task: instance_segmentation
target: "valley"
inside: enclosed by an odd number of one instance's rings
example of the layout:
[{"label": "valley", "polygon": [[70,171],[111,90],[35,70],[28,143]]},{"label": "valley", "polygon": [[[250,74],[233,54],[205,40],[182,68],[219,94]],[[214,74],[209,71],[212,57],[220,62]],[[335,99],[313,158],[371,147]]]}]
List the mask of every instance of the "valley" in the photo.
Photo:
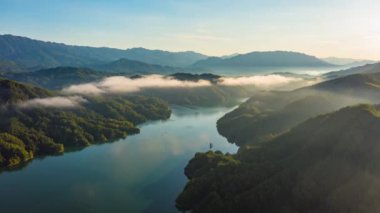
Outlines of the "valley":
[{"label": "valley", "polygon": [[[54,208],[64,212],[126,212],[313,212],[376,212],[380,207],[376,202],[379,195],[379,144],[377,139],[380,126],[380,65],[377,61],[342,58],[321,58],[295,51],[254,51],[222,57],[209,56],[192,51],[169,51],[140,48],[119,49],[115,48],[80,46],[49,42],[11,35],[0,35],[0,189],[0,206],[6,212],[47,212]],[[25,205],[18,205],[19,199]]]}]

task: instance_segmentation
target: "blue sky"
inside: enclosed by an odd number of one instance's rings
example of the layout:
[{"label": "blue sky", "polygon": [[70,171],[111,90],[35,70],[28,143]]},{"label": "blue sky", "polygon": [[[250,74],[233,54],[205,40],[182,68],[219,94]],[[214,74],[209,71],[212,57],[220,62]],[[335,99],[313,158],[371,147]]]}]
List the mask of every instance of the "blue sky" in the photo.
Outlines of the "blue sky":
[{"label": "blue sky", "polygon": [[303,52],[321,57],[333,56],[359,58],[380,59],[380,0],[316,0],[312,1],[304,0],[161,0],[6,0],[0,0],[0,33],[20,35],[43,40],[62,42],[70,44],[97,46],[107,46],[121,48],[142,47],[175,51],[192,50],[211,55],[222,55],[262,50],[289,50]]}]

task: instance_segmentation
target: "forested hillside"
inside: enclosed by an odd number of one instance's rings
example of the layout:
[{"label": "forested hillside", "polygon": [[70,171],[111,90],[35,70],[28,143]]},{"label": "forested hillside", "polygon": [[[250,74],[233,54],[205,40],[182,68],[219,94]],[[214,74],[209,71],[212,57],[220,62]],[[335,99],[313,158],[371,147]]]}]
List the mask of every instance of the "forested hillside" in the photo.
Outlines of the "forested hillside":
[{"label": "forested hillside", "polygon": [[53,154],[62,153],[65,147],[82,147],[97,143],[109,142],[121,138],[125,137],[130,134],[137,134],[139,130],[136,125],[149,120],[168,119],[171,113],[169,105],[165,102],[156,98],[150,98],[139,96],[103,96],[95,97],[57,96],[58,94],[36,87],[30,86],[7,80],[0,80],[1,101],[0,108],[0,167],[6,167],[13,166],[30,159],[37,155]]},{"label": "forested hillside", "polygon": [[380,208],[378,200],[380,189],[379,175],[380,145],[379,139],[380,115],[379,107],[370,105],[359,105],[357,106],[344,108],[336,112],[323,115],[307,120],[290,131],[258,146],[246,146],[240,149],[236,155],[230,155],[217,152],[198,153],[189,163],[185,170],[189,181],[184,190],[178,197],[176,201],[177,208],[182,211],[203,212],[323,212],[327,213],[340,212],[377,212]]},{"label": "forested hillside", "polygon": [[296,90],[279,92],[277,91],[255,92],[252,98],[241,104],[238,108],[219,119],[217,125],[219,133],[227,138],[231,142],[241,145],[251,142],[259,143],[267,140],[289,129],[311,117],[330,112],[345,106],[361,103],[376,103],[380,102],[380,86],[379,73],[367,73],[363,74],[354,74],[322,82],[312,86],[301,88]]}]

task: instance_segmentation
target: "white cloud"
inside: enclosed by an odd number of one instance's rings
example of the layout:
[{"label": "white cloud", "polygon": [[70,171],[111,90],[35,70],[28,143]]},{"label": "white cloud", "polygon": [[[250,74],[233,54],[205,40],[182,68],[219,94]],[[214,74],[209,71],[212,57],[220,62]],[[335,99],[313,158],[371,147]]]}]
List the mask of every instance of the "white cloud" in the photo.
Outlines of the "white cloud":
[{"label": "white cloud", "polygon": [[41,98],[37,98],[26,101],[18,104],[19,107],[26,108],[44,107],[57,108],[72,108],[77,107],[82,103],[86,102],[86,99],[83,98],[79,96],[69,96],[65,97],[61,96],[56,96],[58,97]]},{"label": "white cloud", "polygon": [[[85,83],[87,84],[72,85],[68,87],[63,90],[66,93],[71,94],[78,93],[87,95],[91,95],[103,93],[104,91],[97,87],[96,84],[92,83]],[[79,91],[81,92],[78,92]]]},{"label": "white cloud", "polygon": [[[186,88],[207,87],[213,84],[206,80],[194,81],[183,81],[175,79],[171,77],[167,77],[160,75],[148,75],[140,78],[133,79],[122,76],[118,76],[108,77],[98,82],[89,83],[69,86],[63,89],[63,93],[71,94],[94,95],[112,93],[130,93],[139,91],[150,88]],[[310,80],[305,80],[301,78],[294,77],[290,77],[274,74],[272,75],[262,75],[242,77],[222,77],[218,80],[217,85],[224,86],[252,86],[261,89],[292,89],[304,86],[310,84]]]},{"label": "white cloud", "polygon": [[182,81],[175,79],[171,77],[165,77],[161,75],[148,75],[140,78],[132,79],[127,77],[121,76],[115,76],[106,78],[99,82],[76,85],[73,85],[63,89],[64,92],[70,94],[90,94],[113,93],[125,93],[136,92],[141,90],[145,88],[182,88],[203,87],[212,85],[209,81],[202,80],[198,81]]}]

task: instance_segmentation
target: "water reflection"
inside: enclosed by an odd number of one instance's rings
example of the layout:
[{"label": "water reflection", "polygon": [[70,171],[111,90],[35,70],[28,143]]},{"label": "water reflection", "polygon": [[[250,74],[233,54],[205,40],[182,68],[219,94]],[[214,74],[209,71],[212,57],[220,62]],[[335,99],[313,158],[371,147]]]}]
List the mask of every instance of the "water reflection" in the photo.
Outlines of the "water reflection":
[{"label": "water reflection", "polygon": [[66,153],[62,156],[53,156],[35,160],[21,170],[10,172],[5,172],[0,175],[0,204],[2,212],[80,212],[176,212],[174,205],[174,200],[176,196],[182,189],[186,181],[183,172],[183,168],[191,157],[197,152],[209,150],[209,142],[213,143],[214,149],[232,153],[238,149],[229,143],[216,132],[216,121],[231,108],[194,108],[174,107],[172,117],[167,121],[152,122],[142,125],[141,133],[113,143],[92,146],[77,152]]}]

